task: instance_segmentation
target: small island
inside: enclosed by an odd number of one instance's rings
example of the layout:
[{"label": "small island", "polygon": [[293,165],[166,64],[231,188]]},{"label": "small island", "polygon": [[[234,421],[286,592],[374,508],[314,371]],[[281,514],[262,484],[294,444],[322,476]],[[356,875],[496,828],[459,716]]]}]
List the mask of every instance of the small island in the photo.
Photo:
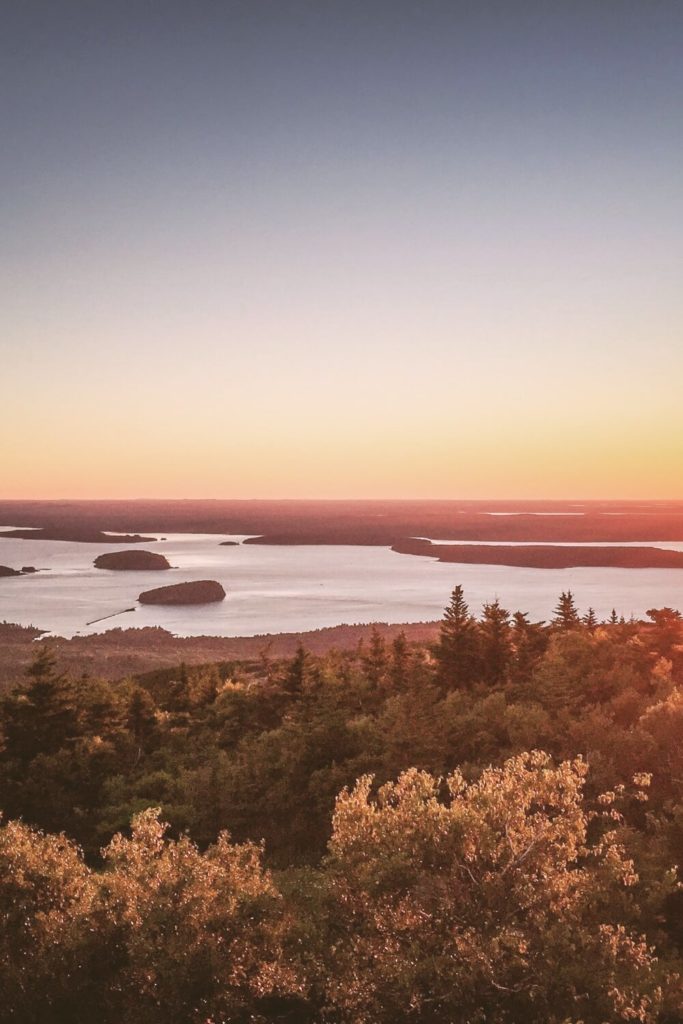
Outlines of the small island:
[{"label": "small island", "polygon": [[138,599],[142,604],[172,605],[196,605],[219,602],[225,599],[226,593],[221,584],[212,580],[203,580],[180,583],[157,588],[141,593]]},{"label": "small island", "polygon": [[168,570],[172,567],[164,555],[144,550],[126,550],[124,551],[110,552],[97,556],[94,561],[94,566],[99,569],[118,571]]},{"label": "small island", "polygon": [[0,565],[0,577],[8,577],[19,576],[23,573],[8,566]]}]

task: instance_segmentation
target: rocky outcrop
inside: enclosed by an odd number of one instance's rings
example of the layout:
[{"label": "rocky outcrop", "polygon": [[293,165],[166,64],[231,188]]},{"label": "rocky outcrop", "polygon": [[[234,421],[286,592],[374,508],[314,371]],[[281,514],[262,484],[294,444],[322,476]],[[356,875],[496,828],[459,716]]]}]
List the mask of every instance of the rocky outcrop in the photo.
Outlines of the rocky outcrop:
[{"label": "rocky outcrop", "polygon": [[94,561],[94,566],[100,569],[122,571],[167,570],[172,567],[164,555],[144,550],[126,550],[124,551],[110,552],[97,556]]},{"label": "rocky outcrop", "polygon": [[153,589],[140,594],[138,600],[143,604],[174,605],[197,605],[218,602],[225,599],[226,593],[221,584],[212,580],[203,580],[175,584]]},{"label": "rocky outcrop", "polygon": [[0,577],[4,577],[19,576],[23,574],[18,570],[12,569],[11,567],[0,565]]}]

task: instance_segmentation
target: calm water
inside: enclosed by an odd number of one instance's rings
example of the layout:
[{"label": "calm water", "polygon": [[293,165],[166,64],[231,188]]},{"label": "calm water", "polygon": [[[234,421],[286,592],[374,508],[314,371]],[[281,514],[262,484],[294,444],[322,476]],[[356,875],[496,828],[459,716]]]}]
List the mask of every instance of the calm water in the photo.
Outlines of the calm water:
[{"label": "calm water", "polygon": [[[472,610],[478,612],[483,602],[498,597],[507,608],[525,610],[538,619],[548,618],[561,590],[572,588],[582,609],[592,605],[600,616],[608,616],[613,606],[623,615],[643,615],[650,607],[667,605],[683,608],[683,570],[578,569],[544,570],[497,566],[442,564],[426,558],[401,555],[382,547],[219,545],[229,535],[171,534],[165,540],[139,546],[163,553],[176,569],[166,572],[112,572],[93,569],[93,559],[104,551],[124,550],[127,546],[9,539],[0,540],[0,563],[17,568],[27,564],[48,570],[32,576],[0,579],[0,619],[43,628],[64,636],[102,631],[114,627],[159,625],[179,635],[251,635],[269,632],[301,631],[343,623],[420,621],[438,618],[455,584],[463,584]],[[170,608],[136,605],[139,592],[159,585],[206,578],[220,580],[229,596],[223,603],[200,607]],[[134,606],[136,610],[88,627],[86,622]],[[651,545],[683,550],[683,542]]]}]

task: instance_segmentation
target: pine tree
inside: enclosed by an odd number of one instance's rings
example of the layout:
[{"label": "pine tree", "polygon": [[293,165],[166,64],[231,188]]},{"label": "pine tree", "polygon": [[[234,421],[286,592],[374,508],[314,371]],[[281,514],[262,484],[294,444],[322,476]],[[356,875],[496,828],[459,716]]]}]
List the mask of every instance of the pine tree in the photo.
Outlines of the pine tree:
[{"label": "pine tree", "polygon": [[290,661],[286,670],[283,682],[284,689],[292,695],[301,693],[307,680],[309,672],[309,654],[300,642],[294,656]]},{"label": "pine tree", "polygon": [[558,603],[555,609],[552,624],[563,630],[570,630],[575,628],[580,625],[580,617],[574,599],[572,592],[570,590],[561,593]]},{"label": "pine tree", "polygon": [[395,689],[400,689],[404,687],[408,675],[409,665],[409,654],[408,643],[404,632],[402,630],[395,639],[392,644],[391,660],[389,673],[392,685]]},{"label": "pine tree", "polygon": [[126,727],[133,737],[140,751],[146,747],[156,730],[157,724],[155,704],[148,691],[137,685],[131,692],[126,711]]},{"label": "pine tree", "polygon": [[445,611],[441,624],[439,640],[435,650],[439,680],[445,688],[469,687],[477,680],[480,674],[480,658],[478,628],[476,622],[470,614],[462,586],[457,585],[452,593],[450,602]]},{"label": "pine tree", "polygon": [[73,742],[79,732],[78,711],[71,686],[62,674],[57,671],[55,659],[49,648],[41,644],[37,654],[27,672],[31,681],[26,688],[18,688],[3,703],[3,724],[6,750],[9,757],[28,762],[39,754],[52,754]]},{"label": "pine tree", "polygon": [[598,623],[597,617],[593,608],[589,607],[586,613],[583,617],[582,622],[587,629],[591,631],[597,627]]},{"label": "pine tree", "polygon": [[181,713],[189,711],[191,706],[190,681],[186,665],[183,661],[180,666],[179,678],[170,682],[169,693],[166,704],[169,711],[177,713]]},{"label": "pine tree", "polygon": [[511,670],[511,677],[514,682],[520,684],[528,682],[536,665],[542,656],[547,646],[547,632],[544,628],[544,622],[530,622],[527,613],[517,612],[513,615],[512,630],[512,642],[513,654]]},{"label": "pine tree", "polygon": [[504,681],[507,677],[512,653],[510,619],[510,613],[496,601],[485,604],[480,625],[482,672],[482,680],[495,685]]},{"label": "pine tree", "polygon": [[380,686],[384,680],[388,665],[385,643],[377,628],[373,626],[371,633],[368,650],[362,657],[363,666],[368,680],[374,688]]}]

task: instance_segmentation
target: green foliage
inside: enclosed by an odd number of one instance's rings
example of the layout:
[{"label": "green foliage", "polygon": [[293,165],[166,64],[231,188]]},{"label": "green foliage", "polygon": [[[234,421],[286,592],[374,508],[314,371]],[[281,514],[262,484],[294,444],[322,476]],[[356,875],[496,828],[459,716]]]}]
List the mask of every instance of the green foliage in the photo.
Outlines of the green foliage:
[{"label": "green foliage", "polygon": [[566,621],[543,625],[491,602],[476,621],[456,587],[436,647],[408,643],[402,634],[387,648],[378,630],[363,648],[317,657],[301,648],[291,660],[169,669],[117,684],[63,677],[43,643],[25,684],[0,704],[0,792],[7,823],[0,831],[0,990],[17,1021],[91,1022],[331,1021],[335,1024],[403,1024],[638,1021],[680,1024],[680,881],[672,866],[683,863],[683,623],[671,609],[651,610],[647,623],[582,620],[570,594],[561,599]]}]

